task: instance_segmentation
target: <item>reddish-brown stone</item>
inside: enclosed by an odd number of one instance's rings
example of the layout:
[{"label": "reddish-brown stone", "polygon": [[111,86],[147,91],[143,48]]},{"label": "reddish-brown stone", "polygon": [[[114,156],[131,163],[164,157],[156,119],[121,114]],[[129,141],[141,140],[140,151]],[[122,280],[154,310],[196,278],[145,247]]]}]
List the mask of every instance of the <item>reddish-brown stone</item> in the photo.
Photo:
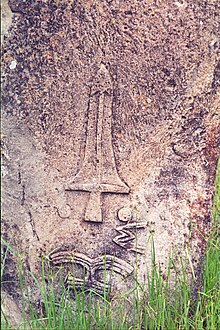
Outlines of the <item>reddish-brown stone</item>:
[{"label": "reddish-brown stone", "polygon": [[[3,157],[3,210],[3,235],[20,250],[26,253],[31,270],[36,270],[41,255],[61,246],[65,250],[75,251],[79,261],[85,258],[92,269],[95,263],[102,262],[98,258],[103,255],[116,256],[120,266],[129,273],[135,262],[138,262],[140,279],[144,279],[146,268],[152,258],[145,242],[153,231],[158,259],[164,266],[171,247],[178,253],[184,253],[185,246],[189,244],[194,262],[198,262],[204,248],[204,237],[209,229],[215,172],[219,149],[219,87],[218,40],[219,6],[218,1],[183,0],[81,1],[19,1],[9,0],[9,4],[14,15],[10,29],[5,38],[2,52],[3,88],[2,98],[5,153]],[[136,237],[140,250],[136,249],[131,236],[128,245],[118,236],[120,232],[134,233],[135,225],[139,229]],[[122,214],[130,210],[132,219],[127,222],[118,218],[120,208]],[[86,161],[86,149],[90,156]],[[145,253],[139,253],[144,245]],[[55,261],[63,259],[55,255]],[[93,137],[87,139],[89,131]]]}]

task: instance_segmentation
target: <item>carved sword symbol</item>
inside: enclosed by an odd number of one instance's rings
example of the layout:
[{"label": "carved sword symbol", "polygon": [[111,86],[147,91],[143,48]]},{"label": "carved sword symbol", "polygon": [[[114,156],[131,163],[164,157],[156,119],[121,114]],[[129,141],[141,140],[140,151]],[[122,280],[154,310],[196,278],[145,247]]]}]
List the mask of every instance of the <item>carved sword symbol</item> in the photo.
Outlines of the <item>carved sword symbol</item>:
[{"label": "carved sword symbol", "polygon": [[86,143],[84,160],[81,169],[71,181],[66,185],[65,190],[70,191],[86,191],[90,193],[89,201],[86,209],[84,221],[102,222],[101,199],[101,193],[116,193],[129,194],[129,188],[120,178],[117,172],[112,144],[112,132],[111,128],[112,112],[112,105],[113,91],[111,78],[104,64],[102,63],[95,79],[91,90],[90,99],[88,110],[88,119]]}]

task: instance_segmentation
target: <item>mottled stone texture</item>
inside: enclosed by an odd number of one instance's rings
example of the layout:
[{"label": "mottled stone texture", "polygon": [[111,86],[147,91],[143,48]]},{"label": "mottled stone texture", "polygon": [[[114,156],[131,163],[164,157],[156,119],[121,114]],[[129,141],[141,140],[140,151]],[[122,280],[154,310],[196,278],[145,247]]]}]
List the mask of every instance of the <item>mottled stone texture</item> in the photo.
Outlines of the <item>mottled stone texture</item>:
[{"label": "mottled stone texture", "polygon": [[[31,271],[38,270],[40,257],[59,247],[63,250],[52,256],[52,265],[64,263],[71,250],[78,264],[88,270],[88,286],[101,291],[98,271],[102,269],[102,256],[107,254],[108,270],[112,270],[114,257],[118,267],[115,271],[119,277],[129,276],[137,266],[140,279],[144,280],[151,257],[147,239],[153,233],[158,259],[165,265],[171,246],[177,254],[183,252],[187,244],[192,250],[192,260],[197,264],[204,248],[203,236],[207,233],[209,227],[215,171],[219,148],[219,86],[218,41],[219,7],[218,1],[182,0],[139,0],[35,1],[22,1],[10,0],[9,5],[14,15],[12,24],[3,46],[3,148],[3,234],[8,241],[26,254]],[[13,275],[13,263],[7,271]],[[80,277],[77,284],[80,289]]]}]

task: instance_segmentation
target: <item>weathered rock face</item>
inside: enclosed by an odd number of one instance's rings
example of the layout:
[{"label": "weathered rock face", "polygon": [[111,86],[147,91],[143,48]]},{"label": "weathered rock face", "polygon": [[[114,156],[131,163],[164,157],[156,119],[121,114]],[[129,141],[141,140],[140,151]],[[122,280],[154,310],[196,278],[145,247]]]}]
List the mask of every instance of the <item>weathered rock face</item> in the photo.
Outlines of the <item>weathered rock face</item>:
[{"label": "weathered rock face", "polygon": [[79,273],[75,283],[80,289],[82,269],[86,269],[88,286],[102,292],[101,274],[105,266],[110,271],[114,271],[123,278],[132,274],[137,266],[139,279],[144,279],[152,257],[147,242],[152,232],[158,259],[164,265],[172,246],[177,254],[182,252],[188,243],[192,247],[194,262],[198,261],[204,247],[202,236],[209,227],[215,169],[219,150],[219,113],[218,109],[219,93],[218,85],[220,68],[217,62],[219,9],[217,0],[149,1],[106,1],[20,1],[10,0],[9,4],[14,16],[10,31],[5,39],[2,57],[4,85],[3,94],[3,228],[6,238],[26,254],[31,270],[35,271],[39,266],[40,256],[55,251],[51,256],[52,265],[65,264],[69,255],[73,254]]}]

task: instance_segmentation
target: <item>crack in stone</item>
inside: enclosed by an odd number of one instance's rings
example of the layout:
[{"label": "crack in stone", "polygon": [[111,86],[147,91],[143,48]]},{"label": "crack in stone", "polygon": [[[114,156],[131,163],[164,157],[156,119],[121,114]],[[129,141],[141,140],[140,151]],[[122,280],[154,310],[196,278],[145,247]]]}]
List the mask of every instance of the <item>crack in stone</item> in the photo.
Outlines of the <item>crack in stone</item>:
[{"label": "crack in stone", "polygon": [[25,200],[25,186],[23,183],[22,187],[22,191],[21,204],[23,207]]},{"label": "crack in stone", "polygon": [[32,228],[33,236],[34,237],[36,237],[38,241],[40,240],[38,235],[36,231],[35,224],[34,220],[33,219],[32,213],[29,211],[28,213],[30,220],[29,222]]},{"label": "crack in stone", "polygon": [[22,184],[21,197],[21,206],[24,206],[25,200],[26,199],[25,196],[25,184],[22,183],[21,167],[20,163],[19,165],[18,174],[18,183],[19,185]]}]

